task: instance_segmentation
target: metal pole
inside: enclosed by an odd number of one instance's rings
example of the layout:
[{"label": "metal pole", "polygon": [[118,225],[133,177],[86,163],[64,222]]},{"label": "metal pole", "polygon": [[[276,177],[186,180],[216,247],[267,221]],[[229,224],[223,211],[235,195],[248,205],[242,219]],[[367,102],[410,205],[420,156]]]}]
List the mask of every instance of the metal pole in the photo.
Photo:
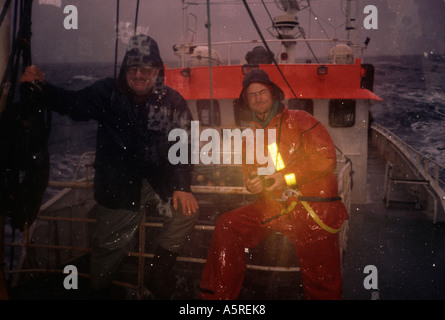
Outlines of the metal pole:
[{"label": "metal pole", "polygon": [[117,78],[117,63],[118,49],[119,31],[119,6],[120,0],[117,0],[116,17],[116,24],[115,47],[115,52],[114,71],[114,78]]},{"label": "metal pole", "polygon": [[186,31],[188,27],[186,28],[186,15],[187,9],[185,5],[185,0],[182,0],[182,6],[183,10],[182,19],[183,30],[182,37],[182,43],[183,45],[181,55],[181,67],[184,68],[185,66],[185,52],[186,46],[185,48],[186,42]]},{"label": "metal pole", "polygon": [[137,35],[137,27],[138,23],[139,7],[140,2],[141,1],[137,0],[136,10],[135,17],[134,33],[134,35]]},{"label": "metal pole", "polygon": [[212,56],[211,35],[211,29],[210,8],[210,0],[207,0],[207,26],[206,24],[208,31],[208,48],[209,70],[210,92],[210,123],[211,127],[214,127],[214,112],[213,91],[213,86],[212,65]]}]

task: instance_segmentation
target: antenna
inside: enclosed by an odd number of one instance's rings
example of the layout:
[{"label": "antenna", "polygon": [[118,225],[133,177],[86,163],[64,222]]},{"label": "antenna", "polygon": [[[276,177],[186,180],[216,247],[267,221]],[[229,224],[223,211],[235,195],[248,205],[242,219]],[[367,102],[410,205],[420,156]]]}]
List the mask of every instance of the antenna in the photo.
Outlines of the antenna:
[{"label": "antenna", "polygon": [[281,15],[274,18],[272,27],[268,28],[270,34],[277,39],[282,39],[287,41],[281,42],[281,46],[280,63],[295,63],[295,49],[297,42],[287,40],[293,39],[304,38],[304,29],[299,24],[297,15],[300,10],[300,7],[297,0],[275,0],[275,3],[280,10],[287,12],[283,15]]},{"label": "antenna", "polygon": [[286,12],[287,11],[290,9],[290,10],[294,10],[298,11],[300,10],[297,0],[275,0],[275,3],[279,9]]}]

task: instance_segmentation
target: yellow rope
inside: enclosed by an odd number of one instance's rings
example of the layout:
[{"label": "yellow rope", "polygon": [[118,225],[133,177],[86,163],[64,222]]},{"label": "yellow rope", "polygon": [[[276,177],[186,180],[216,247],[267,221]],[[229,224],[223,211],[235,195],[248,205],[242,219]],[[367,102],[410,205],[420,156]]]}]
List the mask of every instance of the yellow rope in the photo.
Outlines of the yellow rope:
[{"label": "yellow rope", "polygon": [[[311,207],[306,201],[300,201],[306,210],[318,225],[326,231],[334,234],[339,232],[342,228],[336,229],[332,228],[326,225],[318,216]],[[283,215],[292,211],[295,207],[298,201],[294,200],[293,200],[287,208],[281,211],[281,215]]]},{"label": "yellow rope", "polygon": [[310,206],[306,201],[301,201],[302,204],[307,211],[318,225],[326,231],[334,234],[339,232],[341,229],[342,228],[336,229],[332,228],[328,226],[324,223],[323,222],[313,210]]}]

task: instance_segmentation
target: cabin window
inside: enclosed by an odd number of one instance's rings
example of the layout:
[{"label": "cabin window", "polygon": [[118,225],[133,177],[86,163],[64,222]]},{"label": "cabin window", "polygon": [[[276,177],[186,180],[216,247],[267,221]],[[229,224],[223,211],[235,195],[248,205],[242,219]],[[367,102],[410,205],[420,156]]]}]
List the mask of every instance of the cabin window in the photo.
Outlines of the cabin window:
[{"label": "cabin window", "polygon": [[311,99],[289,99],[287,105],[288,105],[288,109],[293,110],[302,110],[307,112],[312,115],[314,114],[313,105],[313,100]]},{"label": "cabin window", "polygon": [[[200,125],[205,126],[211,126],[212,122],[210,116],[211,113],[210,110],[211,105],[210,104],[211,100],[197,100],[197,108]],[[216,126],[221,124],[220,109],[219,103],[217,100],[213,100],[213,125],[217,125]]]},{"label": "cabin window", "polygon": [[354,126],[355,122],[355,107],[356,105],[355,100],[330,100],[329,105],[329,125],[334,128],[339,127],[350,127]]},{"label": "cabin window", "polygon": [[235,122],[238,127],[249,127],[252,120],[252,112],[249,107],[243,104],[238,100],[240,99],[235,99],[233,102],[234,112],[235,118]]}]

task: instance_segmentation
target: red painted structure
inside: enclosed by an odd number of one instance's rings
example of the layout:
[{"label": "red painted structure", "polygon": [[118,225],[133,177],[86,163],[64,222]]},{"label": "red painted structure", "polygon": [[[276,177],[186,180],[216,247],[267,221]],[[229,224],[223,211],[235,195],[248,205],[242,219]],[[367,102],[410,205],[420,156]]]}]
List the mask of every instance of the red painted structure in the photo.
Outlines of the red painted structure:
[{"label": "red painted structure", "polygon": [[[360,59],[356,59],[355,64],[327,64],[327,74],[318,74],[319,64],[281,64],[280,68],[291,86],[298,99],[363,99],[381,101],[379,97],[369,90],[361,88],[362,67]],[[186,100],[210,99],[209,67],[191,67],[189,77],[182,76],[180,68],[165,69],[166,84],[180,92]],[[241,65],[233,65],[229,66],[212,66],[213,99],[235,99],[239,97],[244,76]],[[284,91],[286,98],[295,98],[292,92],[287,85],[276,66],[271,64],[263,64],[259,67],[267,72],[272,80]]]}]

